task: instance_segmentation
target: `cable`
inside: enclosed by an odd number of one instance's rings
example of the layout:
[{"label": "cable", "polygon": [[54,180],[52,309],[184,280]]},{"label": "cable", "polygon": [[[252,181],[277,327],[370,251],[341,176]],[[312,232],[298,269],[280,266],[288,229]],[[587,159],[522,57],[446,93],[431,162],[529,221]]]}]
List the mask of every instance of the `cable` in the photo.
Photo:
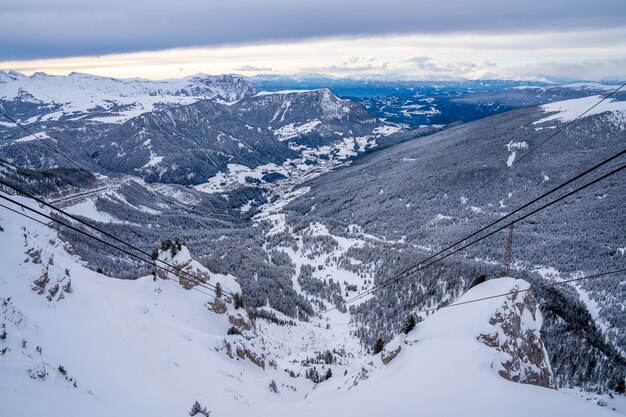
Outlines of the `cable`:
[{"label": "cable", "polygon": [[[617,173],[626,168],[626,164],[576,189],[554,200],[507,224],[502,226],[483,236],[429,263],[424,266],[420,266],[415,272],[422,270],[464,249],[477,243],[515,223],[520,221],[560,201],[569,196],[581,191],[586,188],[608,177]],[[361,294],[354,297],[346,302],[346,304],[356,301],[361,298],[377,289],[383,288],[398,281],[407,276],[400,276],[386,281],[379,285],[375,286]]]},{"label": "cable", "polygon": [[552,139],[563,131],[568,127],[579,120],[586,114],[603,102],[615,94],[624,87],[626,86],[626,82],[612,91],[595,104],[561,127],[555,132],[547,138],[531,149],[511,164],[497,173],[476,189],[470,194],[474,195],[492,182],[503,173],[512,168],[510,167],[516,166],[523,160],[532,153],[547,142]]},{"label": "cable", "polygon": [[[79,169],[86,171],[90,171],[79,164],[72,159],[64,153],[57,147],[56,148],[47,142],[32,131],[28,128],[13,118],[8,115],[0,109],[0,114],[9,120],[17,126],[25,131],[37,139],[47,147],[56,153],[62,156],[73,165]],[[106,187],[113,192],[109,185],[104,182],[98,178],[94,176],[98,182],[102,184]]]},{"label": "cable", "polygon": [[[625,169],[626,165],[623,165],[601,176],[590,182],[585,184],[542,206],[509,223],[504,225],[473,241],[427,264],[422,266],[423,262],[404,271],[386,280],[382,283],[374,286],[370,289],[347,300],[342,305],[346,305],[354,302],[370,294],[375,290],[383,288],[404,278],[415,272],[422,270],[460,251],[481,241],[513,224],[522,220],[574,194],[579,192],[588,187]],[[337,306],[325,311],[326,313],[337,309]]]},{"label": "cable", "polygon": [[[504,216],[458,241],[423,260],[418,264],[409,268],[397,274],[392,279],[396,277],[403,278],[402,275],[418,271],[430,265],[431,264],[421,267],[422,264],[440,255],[446,251],[489,228],[540,200],[577,180],[604,165],[624,154],[626,150],[622,151],[588,169],[549,191],[536,198]],[[518,163],[544,144],[559,134],[586,114],[616,93],[626,85],[626,82],[606,95],[599,101],[572,120],[560,128],[554,133],[524,154],[517,162]],[[370,289],[344,302],[344,305],[351,303],[369,294],[379,286],[375,286]],[[478,188],[474,190],[473,194],[480,190],[490,183],[496,178],[511,167],[509,167],[499,172]],[[451,253],[436,261],[444,259],[450,255],[470,245],[467,245],[462,248]],[[328,312],[337,308],[337,306],[325,311]],[[503,230],[501,228],[496,231]],[[490,236],[493,232],[486,236]]]},{"label": "cable", "polygon": [[[432,264],[421,267],[423,263],[428,261],[459,244],[507,218],[573,182],[620,156],[624,154],[626,149],[581,173],[557,187],[527,203],[513,211],[464,238],[423,260],[418,264],[403,271],[390,279],[398,278],[396,281],[403,278],[403,275],[418,271]],[[586,114],[626,86],[626,82],[606,95],[599,101],[572,120],[560,128],[554,133],[524,154],[521,158],[518,159],[516,165],[537,149],[559,134]],[[374,287],[345,301],[344,305],[357,301],[380,287],[375,285]],[[473,191],[473,195],[489,184],[504,172],[511,168],[513,164],[499,172]],[[435,261],[437,262],[471,245],[467,245]],[[333,307],[325,311],[327,312],[334,310],[338,307]],[[485,236],[486,237],[492,235],[495,231]],[[471,243],[476,243],[485,237]],[[496,232],[503,229],[499,228]],[[511,222],[507,226],[511,224],[516,222]]]},{"label": "cable", "polygon": [[[25,131],[34,137],[43,144],[54,152],[60,155],[68,161],[73,165],[79,169],[91,173],[93,172],[91,170],[86,168],[80,164],[75,161],[66,154],[61,151],[58,147],[53,146],[47,142],[41,137],[36,134],[31,130],[10,116],[0,109],[0,114],[9,120],[17,126]],[[94,175],[96,181],[101,184],[105,187],[112,193],[117,193],[110,187],[111,186]],[[0,160],[2,162],[6,164],[15,168],[19,168],[18,167],[4,160]],[[202,215],[194,210],[196,209],[192,207],[190,212],[193,214]],[[213,163],[215,166],[215,162],[209,157]]]},{"label": "cable", "polygon": [[[165,268],[128,251],[113,244],[90,234],[71,225],[61,221],[8,197],[0,194],[0,198],[10,202],[22,208],[30,211],[61,225],[95,240],[106,245],[116,249],[130,256],[166,272],[166,278],[175,281],[176,280],[168,276],[169,271]],[[201,281],[197,280],[192,280],[196,285],[215,292],[215,287],[211,288]],[[211,294],[205,292],[198,289],[198,291],[210,296]],[[12,211],[22,215],[24,214],[13,210]],[[225,294],[229,295],[231,294],[224,291],[221,291]],[[45,225],[51,228],[56,229],[50,225]],[[39,221],[37,222],[41,223],[43,222]],[[31,218],[30,216],[25,216]],[[183,277],[185,279],[189,278]]]},{"label": "cable", "polygon": [[[490,227],[509,217],[579,178],[596,169],[600,166],[617,157],[625,152],[621,153],[588,170],[558,187],[528,203],[476,232],[468,236],[445,249],[435,254],[418,264],[418,268],[415,272],[420,270],[434,263],[433,262],[421,268],[422,263],[431,259],[462,242],[480,233]],[[518,163],[544,144],[559,134],[586,114],[619,91],[626,83],[625,83],[605,96],[598,102],[589,108],[572,120],[560,128],[554,133],[524,154],[517,162]],[[75,166],[84,169],[69,157],[53,147],[39,137],[33,132],[0,110],[0,113],[15,124],[39,140],[52,150],[62,155]],[[39,201],[60,212],[96,230],[119,242],[124,244],[148,256],[148,254],[142,250],[131,245],[73,216],[69,215],[61,210],[40,200]],[[437,262],[485,238],[502,229],[501,228],[477,240],[454,251],[435,261]],[[500,171],[477,189],[474,191],[479,191],[494,180],[514,164]],[[345,302],[345,304],[355,301],[370,293],[379,286],[374,286],[373,288]],[[401,274],[407,273],[416,267],[412,267],[407,270],[400,273]],[[100,182],[112,191],[107,184],[98,179],[96,179]],[[547,205],[544,208],[563,198],[562,197]],[[173,267],[163,261],[166,265]],[[528,216],[524,216],[519,220]]]},{"label": "cable", "polygon": [[47,227],[49,227],[49,224],[30,216],[24,213],[20,212],[5,205],[0,203],[0,207],[2,207],[10,211],[23,216],[29,219]]},{"label": "cable", "polygon": [[475,236],[526,208],[538,201],[579,179],[604,165],[625,154],[626,153],[626,149],[625,149],[579,174],[567,181],[547,192],[500,218],[496,220],[458,241],[423,260],[417,265],[409,268],[396,275],[398,275],[406,273],[420,265],[432,259],[457,245],[462,243],[468,239]]},{"label": "cable", "polygon": [[[413,312],[414,314],[427,313],[432,311],[436,311],[440,309],[458,306],[506,296],[531,291],[533,287],[529,287],[528,289],[513,291],[480,298],[441,306],[437,307],[433,307]],[[542,285],[545,287],[552,287],[585,280],[596,279],[606,276],[626,272],[626,268],[581,277]],[[327,323],[332,326],[345,325],[353,324],[352,322],[348,322],[344,323]]]},{"label": "cable", "polygon": [[[11,208],[5,205],[0,203],[0,207],[4,208],[10,211],[20,215],[33,221],[47,227],[52,229],[58,231],[52,224],[44,222],[19,211]],[[191,287],[191,289],[195,290],[209,296],[211,296],[212,295],[208,293],[201,290],[196,287]],[[171,278],[166,274],[165,277],[166,279],[176,281],[175,279]]]},{"label": "cable", "polygon": [[515,210],[473,233],[463,238],[423,260],[418,264],[408,268],[395,275],[396,276],[411,272],[411,270],[417,268],[422,264],[438,256],[470,238],[475,236],[492,226],[496,224],[540,200],[566,186],[576,180],[582,177],[608,163],[626,153],[626,149],[625,149],[579,174],[567,181],[527,203]]},{"label": "cable", "polygon": [[[118,238],[111,234],[67,212],[24,190],[9,183],[0,178],[0,185],[3,185],[32,199],[41,204],[61,213],[67,217],[80,223],[108,237],[133,249],[146,256],[151,257],[151,254],[150,254],[138,247],[123,240]],[[180,273],[184,274],[190,277],[189,279],[194,282],[199,280],[183,270],[163,260],[158,259],[158,261]],[[230,296],[234,296],[229,291],[222,290],[223,293]],[[215,290],[213,284],[206,284],[214,290]]]},{"label": "cable", "polygon": [[[147,256],[152,255],[139,248],[129,243],[110,234],[95,226],[88,223],[83,220],[64,211],[43,200],[0,179],[0,183],[35,200],[40,203],[63,214],[68,217],[94,230]],[[17,121],[5,113],[0,108],[0,114],[31,135],[46,145],[46,146],[62,156],[79,169],[90,171],[74,161],[68,156],[45,141],[28,128]],[[194,282],[199,280],[184,271],[162,260],[157,260],[180,273],[187,275]],[[102,184],[113,193],[116,193],[108,184],[95,177],[98,182]],[[229,296],[234,296],[229,291],[222,290],[223,293]],[[1,161],[4,163],[15,168],[17,167],[5,161]],[[211,284],[206,284],[210,287],[215,287]]]}]

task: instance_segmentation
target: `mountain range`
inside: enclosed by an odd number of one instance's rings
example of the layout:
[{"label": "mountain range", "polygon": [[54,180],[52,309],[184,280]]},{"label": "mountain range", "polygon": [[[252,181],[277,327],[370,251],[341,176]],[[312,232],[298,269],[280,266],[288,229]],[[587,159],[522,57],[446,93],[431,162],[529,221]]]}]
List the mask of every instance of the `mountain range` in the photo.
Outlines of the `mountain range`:
[{"label": "mountain range", "polygon": [[[623,149],[626,126],[626,96],[619,92],[579,118],[610,90],[602,84],[530,85],[515,82],[415,83],[325,82],[319,79],[296,80],[203,75],[167,81],[121,80],[75,73],[65,77],[0,72],[0,109],[36,134],[36,139],[5,118],[0,123],[0,178],[73,214],[177,268],[158,269],[63,226],[54,230],[19,215],[24,210],[4,201],[16,213],[0,208],[0,325],[0,398],[17,416],[53,410],[64,415],[127,415],[140,413],[184,415],[196,400],[218,415],[418,415],[613,415],[626,412],[626,398],[612,392],[626,376],[626,345],[623,274],[563,285],[560,281],[625,267],[623,171],[514,225],[510,277],[500,278],[508,229],[402,280],[375,289],[400,272]],[[42,206],[0,185],[0,194],[37,210]],[[624,163],[618,157],[599,172],[571,184],[574,188]],[[416,328],[405,331],[410,314],[416,319]],[[211,290],[218,282],[225,292],[219,297]],[[366,291],[372,292],[355,302],[343,303]],[[235,292],[243,295],[244,308],[234,299]],[[486,282],[473,286],[476,278],[485,275]]]}]

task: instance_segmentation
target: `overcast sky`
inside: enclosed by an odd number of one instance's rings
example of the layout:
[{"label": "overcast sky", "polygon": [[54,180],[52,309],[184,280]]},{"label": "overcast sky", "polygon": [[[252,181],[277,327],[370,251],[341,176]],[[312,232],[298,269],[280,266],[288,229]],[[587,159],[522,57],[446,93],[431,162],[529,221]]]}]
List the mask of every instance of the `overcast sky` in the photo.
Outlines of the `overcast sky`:
[{"label": "overcast sky", "polygon": [[183,0],[162,2],[157,0],[0,0],[0,69],[13,69],[29,73],[40,70],[52,73],[66,73],[74,70],[116,76],[171,77],[200,72],[237,72],[245,74],[313,72],[342,76],[381,76],[410,79],[479,78],[626,79],[626,0],[536,0],[514,1],[496,0],[449,1],[393,0],[316,0]]}]

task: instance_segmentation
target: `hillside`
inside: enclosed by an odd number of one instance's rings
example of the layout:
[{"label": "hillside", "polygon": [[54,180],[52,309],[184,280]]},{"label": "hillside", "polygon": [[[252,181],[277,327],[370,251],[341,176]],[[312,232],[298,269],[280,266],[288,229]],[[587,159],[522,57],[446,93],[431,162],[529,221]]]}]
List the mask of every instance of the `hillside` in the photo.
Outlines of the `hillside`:
[{"label": "hillside", "polygon": [[257,93],[249,83],[237,76],[198,76],[157,82],[138,79],[115,79],[74,73],[67,76],[49,76],[39,73],[29,77],[15,72],[0,74],[0,104],[6,112],[29,128],[38,138],[7,122],[0,123],[0,157],[20,166],[37,170],[61,167],[80,167],[105,174],[122,173],[139,177],[146,181],[200,186],[204,191],[215,192],[249,185],[267,184],[279,178],[298,177],[313,172],[324,172],[374,148],[401,129],[384,123],[358,103],[341,99],[328,90]]},{"label": "hillside", "polygon": [[[36,392],[60,410],[93,408],[105,415],[125,415],[130,410],[186,412],[196,399],[220,415],[246,415],[252,409],[269,415],[353,413],[348,398],[354,399],[358,416],[370,409],[414,413],[403,401],[408,380],[415,380],[425,408],[432,414],[456,414],[460,403],[474,414],[492,400],[495,410],[531,397],[541,401],[518,408],[521,416],[538,412],[535,406],[589,415],[606,412],[588,401],[605,403],[622,411],[622,403],[607,396],[626,375],[624,293],[620,274],[570,285],[550,286],[560,280],[624,268],[623,172],[515,225],[511,278],[499,280],[506,237],[504,231],[431,267],[345,306],[348,300],[622,149],[626,120],[626,107],[620,96],[597,107],[551,140],[552,135],[601,98],[591,96],[520,109],[423,135],[439,128],[404,131],[381,120],[355,101],[339,98],[329,90],[256,92],[243,88],[243,96],[230,102],[214,97],[167,104],[118,121],[88,120],[93,108],[75,121],[67,117],[27,122],[29,127],[86,169],[79,169],[40,141],[11,126],[2,127],[0,178],[25,189],[149,253],[168,240],[182,242],[179,253],[160,251],[157,257],[182,266],[206,282],[222,282],[227,291],[241,291],[247,309],[235,309],[228,294],[222,302],[173,272],[152,274],[152,268],[65,227],[54,232],[5,210],[0,210],[3,275],[0,279],[7,338],[0,395],[9,395],[24,413],[44,411],[28,400],[30,392]],[[512,320],[525,327],[519,338],[499,332],[498,341],[493,339],[494,314],[517,309],[511,300],[495,299],[480,306],[418,314],[419,327],[406,337],[399,335],[406,316],[427,308],[433,311],[462,299],[532,286]],[[558,92],[549,88],[525,87],[506,92],[543,100]],[[81,352],[99,351],[105,345],[108,368],[94,367],[94,357]],[[373,344],[380,337],[387,345],[382,357],[371,357]],[[110,381],[130,370],[137,378],[112,387]],[[491,280],[467,292],[472,282],[482,273]],[[371,401],[382,384],[388,401]],[[442,401],[451,391],[458,392],[458,404]],[[120,337],[133,353],[130,357],[119,350]],[[605,167],[603,173],[622,164],[623,157]],[[153,392],[136,390],[148,384],[156,384]],[[227,79],[215,79],[222,89],[230,85]],[[161,404],[169,391],[177,400]],[[499,393],[497,402],[481,391]],[[190,98],[170,85],[171,93]],[[58,375],[61,363],[69,375]],[[526,153],[549,138],[538,150]]]},{"label": "hillside", "polygon": [[[577,99],[498,115],[393,147],[363,158],[351,166],[318,178],[306,184],[306,193],[290,202],[285,208],[287,230],[306,230],[309,225],[321,225],[328,230],[326,238],[365,236],[376,236],[339,254],[338,263],[358,276],[356,287],[365,289],[410,266],[420,259],[488,223],[600,161],[622,150],[624,143],[624,102],[613,102],[596,110],[543,146],[486,188],[476,191],[482,184],[539,143],[589,103],[591,99]],[[578,274],[590,274],[624,267],[623,234],[626,224],[620,208],[625,205],[622,173],[516,226],[513,246],[514,276],[525,277],[540,286],[546,280],[558,280]],[[544,329],[561,386],[608,384],[624,369],[625,334],[622,330],[626,319],[621,308],[625,293],[619,279],[606,278],[597,282],[581,283],[573,289],[540,295],[554,331]],[[379,336],[392,337],[403,317],[411,310],[445,302],[449,294],[458,294],[478,275],[496,276],[501,270],[506,234],[502,232],[435,267],[386,288],[369,301],[352,307],[356,322],[366,326],[356,332],[369,345]],[[583,363],[587,371],[568,365],[573,360]],[[395,317],[395,327],[389,328],[389,317]],[[567,312],[562,303],[568,303],[573,311]],[[579,328],[573,335],[567,328]],[[333,250],[328,244],[321,252]],[[581,325],[593,320],[594,326]],[[574,342],[578,349],[568,349]],[[586,352],[582,360],[579,350]]]},{"label": "hillside", "polygon": [[[527,415],[538,411],[590,416],[615,415],[607,410],[551,389],[511,382],[496,373],[501,369],[522,369],[506,376],[532,384],[535,371],[552,375],[547,360],[517,355],[517,348],[543,350],[539,336],[541,317],[532,295],[526,294],[443,310],[421,322],[414,331],[388,345],[381,358],[400,345],[400,353],[390,362],[364,355],[342,325],[325,328],[302,322],[281,325],[260,318],[251,321],[250,310],[235,310],[225,295],[224,302],[160,277],[144,277],[134,281],[114,280],[85,268],[69,246],[60,241],[54,231],[5,210],[0,215],[1,260],[5,273],[0,277],[2,330],[0,369],[0,398],[6,411],[15,416],[46,413],[80,416],[88,409],[91,416],[130,416],[139,413],[184,415],[196,400],[221,417],[253,413],[258,416],[315,415],[321,412],[361,415],[376,411],[412,416],[417,408],[436,416],[460,411],[498,416],[504,407],[514,415]],[[239,291],[235,277],[211,273],[192,259],[185,247],[173,257],[164,251],[159,256],[178,265],[188,265],[209,283],[221,283],[225,291]],[[459,302],[528,287],[525,282],[508,278],[482,284],[464,295]],[[492,346],[491,332],[503,346],[515,341],[516,334],[509,333],[507,322],[520,319],[521,345],[511,345],[502,352]],[[321,370],[332,368],[333,377],[316,385],[303,376],[315,364]],[[316,362],[315,355],[328,350],[331,360]],[[243,335],[227,335],[228,326],[236,326]],[[409,394],[419,402],[408,408],[404,400]],[[457,392],[457,402],[445,401],[451,391]],[[524,401],[531,394],[536,401]]]}]

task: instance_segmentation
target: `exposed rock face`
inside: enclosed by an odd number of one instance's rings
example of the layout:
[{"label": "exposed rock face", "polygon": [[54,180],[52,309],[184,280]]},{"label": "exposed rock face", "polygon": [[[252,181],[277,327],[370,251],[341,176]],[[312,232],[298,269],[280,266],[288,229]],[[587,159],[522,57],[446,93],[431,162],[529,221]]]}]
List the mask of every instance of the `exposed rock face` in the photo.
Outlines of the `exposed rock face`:
[{"label": "exposed rock face", "polygon": [[395,349],[388,351],[386,349],[382,351],[381,358],[382,362],[386,365],[390,362],[400,353],[401,349],[401,345],[398,345]]},{"label": "exposed rock face", "polygon": [[217,314],[223,314],[227,311],[227,307],[225,303],[221,299],[216,297],[212,302],[210,300],[207,304],[207,305],[209,309]]},{"label": "exposed rock face", "polygon": [[265,370],[265,361],[262,355],[259,355],[247,348],[241,346],[237,346],[236,352],[237,356],[241,359],[247,358],[256,365]]},{"label": "exposed rock face", "polygon": [[[172,256],[168,250],[161,250],[159,256],[159,260],[173,266],[174,267],[167,266],[163,269],[159,268],[155,269],[156,276],[163,279],[167,279],[170,273],[170,277],[178,280],[180,285],[189,290],[199,283],[205,283],[211,279],[208,270],[196,261],[192,259],[191,254],[184,244],[176,255]],[[163,266],[162,262],[160,265]]]},{"label": "exposed rock face", "polygon": [[[175,270],[174,273],[179,277],[179,282],[184,288],[189,289],[195,286],[199,281],[204,283],[209,280],[209,276],[206,272],[198,270],[193,268],[188,265],[181,266],[175,265],[181,270],[185,271],[185,275]],[[192,276],[193,280],[187,277]]]},{"label": "exposed rock face", "polygon": [[251,323],[245,319],[242,315],[238,314],[237,316],[228,315],[228,319],[231,325],[242,331],[251,330],[253,327],[252,323]]},{"label": "exposed rock face", "polygon": [[540,336],[540,329],[542,320],[536,299],[529,291],[524,293],[513,293],[502,306],[491,318],[489,322],[495,329],[491,332],[477,336],[479,341],[504,353],[502,360],[494,364],[500,376],[511,381],[541,386],[556,389],[556,382],[550,366],[547,353]]}]

